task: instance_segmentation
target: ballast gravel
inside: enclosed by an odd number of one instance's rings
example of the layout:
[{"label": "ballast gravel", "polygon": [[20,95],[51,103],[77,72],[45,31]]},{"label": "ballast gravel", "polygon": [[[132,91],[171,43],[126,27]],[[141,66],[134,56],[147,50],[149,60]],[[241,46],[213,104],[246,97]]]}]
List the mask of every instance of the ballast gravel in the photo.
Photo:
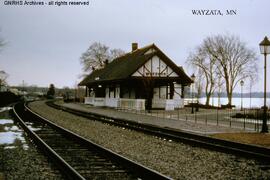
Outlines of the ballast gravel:
[{"label": "ballast gravel", "polygon": [[44,101],[37,101],[29,104],[30,108],[42,116],[54,122],[59,125],[71,130],[76,133],[94,142],[112,150],[115,152],[140,163],[174,179],[270,179],[270,169],[263,169],[260,162],[250,159],[240,158],[233,155],[212,151],[197,147],[193,147],[182,143],[172,141],[168,139],[163,139],[156,137],[118,127],[113,126],[81,117],[73,115],[69,113],[51,108],[44,103]]},{"label": "ballast gravel", "polygon": [[[23,137],[27,140],[23,143],[20,138],[16,139],[12,144],[0,144],[0,180],[63,180],[64,178],[60,171],[41,151],[37,149],[35,145],[31,141],[30,143],[29,139],[24,132]],[[0,122],[4,119],[13,119],[9,115],[8,111],[3,111],[5,112],[0,112]],[[0,143],[3,138],[7,138],[7,136],[1,136],[1,132],[2,133],[7,131],[6,127],[0,124]],[[18,124],[14,124],[11,126],[15,125],[19,127],[18,131],[22,131]]]}]

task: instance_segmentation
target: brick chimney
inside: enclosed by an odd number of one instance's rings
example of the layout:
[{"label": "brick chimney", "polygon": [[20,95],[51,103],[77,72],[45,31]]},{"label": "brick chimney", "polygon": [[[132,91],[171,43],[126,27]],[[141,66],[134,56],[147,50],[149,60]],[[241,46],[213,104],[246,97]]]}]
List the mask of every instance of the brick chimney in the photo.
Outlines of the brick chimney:
[{"label": "brick chimney", "polygon": [[132,43],[132,52],[138,49],[138,43]]}]

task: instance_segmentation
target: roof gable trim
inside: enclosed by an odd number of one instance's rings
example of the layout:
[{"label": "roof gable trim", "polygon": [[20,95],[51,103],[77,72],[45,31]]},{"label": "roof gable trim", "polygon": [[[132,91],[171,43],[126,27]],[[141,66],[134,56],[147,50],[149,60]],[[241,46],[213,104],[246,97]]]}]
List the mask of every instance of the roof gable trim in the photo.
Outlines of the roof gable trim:
[{"label": "roof gable trim", "polygon": [[132,74],[133,77],[179,77],[179,75],[167,64],[157,55],[155,55],[147,61],[145,61],[147,62],[140,67],[139,67],[137,71]]}]

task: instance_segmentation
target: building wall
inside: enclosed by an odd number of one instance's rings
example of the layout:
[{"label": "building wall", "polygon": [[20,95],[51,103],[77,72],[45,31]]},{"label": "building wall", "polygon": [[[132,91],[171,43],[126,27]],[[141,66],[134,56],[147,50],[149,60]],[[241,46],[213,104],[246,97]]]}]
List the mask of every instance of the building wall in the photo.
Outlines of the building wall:
[{"label": "building wall", "polygon": [[153,99],[166,99],[166,94],[167,90],[166,92],[166,86],[162,86],[154,88]]},{"label": "building wall", "polygon": [[181,99],[182,86],[179,84],[174,84],[174,92],[173,99],[170,99],[170,94],[169,96],[170,90],[170,86],[162,86],[155,88],[154,87],[154,91],[152,105],[153,108],[164,108],[167,110],[171,110],[175,108],[181,108],[184,106],[184,102],[182,98]]},{"label": "building wall", "polygon": [[[169,97],[170,90],[170,86],[162,86],[154,88],[153,99],[166,99],[167,96],[169,100],[170,95]],[[181,99],[181,95],[182,91],[181,93],[182,89],[181,91],[182,86],[179,84],[174,84],[174,92],[173,99]],[[167,94],[169,95],[166,95]]]},{"label": "building wall", "polygon": [[120,86],[118,85],[114,86],[107,86],[105,90],[105,98],[120,98]]},{"label": "building wall", "polygon": [[174,99],[183,99],[181,98],[182,94],[182,88],[181,84],[174,84]]},{"label": "building wall", "polygon": [[135,99],[136,98],[135,94],[136,96],[135,91],[132,87],[131,89],[124,88],[124,90],[123,88],[124,92],[122,96],[124,97],[122,98],[131,99]]}]

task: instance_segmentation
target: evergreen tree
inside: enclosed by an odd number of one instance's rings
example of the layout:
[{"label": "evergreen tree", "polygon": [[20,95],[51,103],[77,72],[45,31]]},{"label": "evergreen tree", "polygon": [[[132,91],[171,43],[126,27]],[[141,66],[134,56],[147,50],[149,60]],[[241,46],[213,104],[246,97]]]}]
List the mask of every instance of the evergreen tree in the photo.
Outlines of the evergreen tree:
[{"label": "evergreen tree", "polygon": [[54,98],[55,92],[55,88],[53,84],[50,84],[50,86],[47,92],[47,98]]}]

